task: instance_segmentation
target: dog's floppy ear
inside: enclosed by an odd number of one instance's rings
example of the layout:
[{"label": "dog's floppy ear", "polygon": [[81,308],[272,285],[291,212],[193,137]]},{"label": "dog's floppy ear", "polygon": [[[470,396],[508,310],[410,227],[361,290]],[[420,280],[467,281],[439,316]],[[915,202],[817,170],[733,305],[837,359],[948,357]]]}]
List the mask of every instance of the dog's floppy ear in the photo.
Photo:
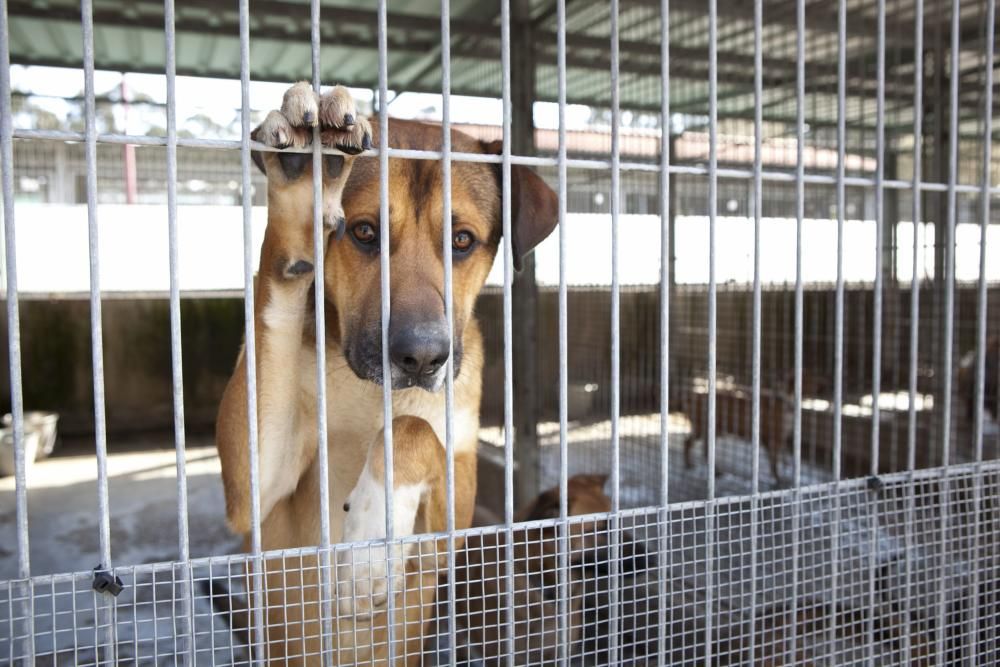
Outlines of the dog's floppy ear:
[{"label": "dog's floppy ear", "polygon": [[[514,268],[521,271],[524,257],[529,253],[550,234],[558,223],[558,199],[556,194],[540,177],[527,167],[522,165],[511,165],[511,239]],[[484,152],[490,154],[500,154],[502,150],[502,140],[482,143]],[[499,178],[502,188],[502,167],[495,164]]]}]

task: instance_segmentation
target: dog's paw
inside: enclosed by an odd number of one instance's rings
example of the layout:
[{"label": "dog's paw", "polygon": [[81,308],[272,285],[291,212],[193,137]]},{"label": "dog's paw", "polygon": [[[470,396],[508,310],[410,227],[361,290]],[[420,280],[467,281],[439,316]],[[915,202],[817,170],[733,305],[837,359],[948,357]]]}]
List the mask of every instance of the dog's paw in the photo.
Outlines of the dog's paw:
[{"label": "dog's paw", "polygon": [[289,88],[284,94],[281,109],[281,113],[293,127],[315,127],[319,121],[319,105],[317,97],[310,83],[304,81],[300,81]]},{"label": "dog's paw", "polygon": [[[354,98],[344,86],[335,86],[318,97],[310,84],[304,81],[295,84],[285,92],[280,111],[272,111],[261,127],[267,127],[268,132],[261,131],[261,141],[282,149],[294,145],[310,145],[312,140],[311,128],[319,127],[324,147],[337,149],[352,157],[372,147],[372,129],[369,121],[358,113]],[[327,173],[327,177],[336,178],[337,174]]]},{"label": "dog's paw", "polygon": [[337,594],[339,615],[361,621],[370,620],[373,615],[386,609],[391,595],[393,598],[402,592],[405,579],[406,550],[399,545],[391,545],[388,549],[383,545],[373,545],[368,547],[358,546],[337,553]]},{"label": "dog's paw", "polygon": [[[317,95],[310,83],[303,81],[293,85],[285,92],[280,110],[270,111],[265,119],[252,133],[252,139],[273,148],[303,148],[312,145],[314,127],[319,129],[323,147],[340,149],[347,156],[355,156],[372,147],[372,129],[368,120],[359,114],[354,98],[345,86],[335,86],[321,95]],[[325,179],[336,179],[341,173],[344,159],[330,160],[339,156],[327,156]],[[303,167],[309,160],[309,155],[301,154]],[[303,170],[299,168],[293,177]]]},{"label": "dog's paw", "polygon": [[259,142],[277,148],[287,148],[304,139],[295,129],[284,114],[276,110],[272,110],[254,132],[254,139]]},{"label": "dog's paw", "polygon": [[319,107],[319,116],[320,124],[323,129],[322,139],[325,146],[332,146],[350,155],[356,155],[372,147],[372,131],[369,121],[357,112],[355,101],[346,88],[342,86],[336,86],[320,98]]}]

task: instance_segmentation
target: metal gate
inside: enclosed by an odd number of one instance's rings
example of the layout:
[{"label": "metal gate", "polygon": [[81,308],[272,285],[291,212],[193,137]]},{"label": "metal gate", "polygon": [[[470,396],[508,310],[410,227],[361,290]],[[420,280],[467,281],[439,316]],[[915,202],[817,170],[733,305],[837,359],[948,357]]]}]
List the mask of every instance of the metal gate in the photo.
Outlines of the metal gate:
[{"label": "metal gate", "polygon": [[[436,535],[397,535],[394,529],[392,401],[389,357],[389,234],[380,241],[386,539],[332,545],[329,497],[321,494],[321,544],[276,553],[262,550],[257,445],[251,150],[275,150],[251,141],[250,92],[251,2],[238,2],[241,114],[240,141],[180,137],[175,96],[177,49],[174,0],[163,1],[167,124],[164,137],[98,133],[95,94],[94,2],[81,0],[84,131],[14,127],[8,0],[0,0],[0,119],[10,390],[15,469],[16,577],[0,582],[0,652],[10,664],[269,664],[267,572],[286,575],[284,629],[297,626],[280,659],[293,664],[349,664],[374,661],[446,664],[992,664],[1000,660],[999,432],[996,289],[988,271],[998,252],[987,246],[1000,187],[993,153],[996,3],[853,2],[763,2],[722,8],[718,2],[602,3],[527,3],[534,27],[557,38],[551,77],[559,122],[552,155],[518,154],[512,144],[511,0],[501,0],[498,19],[503,149],[499,156],[454,152],[451,145],[452,23],[449,0],[440,6],[441,152],[393,148],[389,142],[388,2],[377,2],[379,146],[381,220],[389,220],[389,158],[437,161],[443,173],[444,257],[451,258],[451,164],[463,161],[496,163],[502,176],[503,238],[511,238],[511,166],[528,165],[547,176],[559,195],[558,284],[542,294],[538,311],[553,321],[555,357],[538,384],[515,385],[515,276],[511,244],[502,245],[503,282],[486,340],[502,367],[502,381],[483,387],[502,407],[502,419],[481,437],[502,470],[502,524],[458,530],[455,521],[453,373],[445,374],[447,531]],[[84,143],[89,251],[89,300],[101,562],[92,571],[33,575],[30,558],[18,266],[15,145],[27,141]],[[164,146],[170,278],[169,302],[179,558],[174,562],[123,563],[116,560],[109,506],[99,243],[97,155],[99,144]],[[252,522],[247,554],[198,558],[191,555],[178,262],[178,146],[239,154]],[[601,299],[586,300],[567,283],[571,171],[586,192],[606,187],[611,279]],[[608,57],[608,149],[571,157],[566,116],[573,86],[566,59]],[[388,595],[385,626],[362,628],[337,602],[393,585],[395,561],[407,561],[436,592],[435,615],[406,627],[408,595]],[[572,418],[571,303],[609,324],[594,385],[601,405]],[[624,178],[658,214],[657,232],[637,242],[658,245],[657,284],[643,295],[628,290],[620,277],[637,244],[622,216],[636,211],[623,195]],[[623,159],[621,90],[642,78],[657,104],[639,111],[659,120],[650,159]],[[707,228],[707,279],[680,286],[674,272],[678,256],[678,215],[700,215]],[[324,308],[315,308],[318,459],[321,488],[329,489],[327,402]],[[795,232],[793,281],[784,285],[766,278],[767,220],[782,217]],[[835,275],[806,284],[818,203],[827,196]],[[531,449],[515,449],[515,393],[543,393],[554,407],[542,445],[543,407],[535,411]],[[607,474],[608,513],[573,515],[571,472]],[[323,273],[322,153],[335,153],[313,142],[314,246],[317,274]],[[515,478],[530,497],[553,485],[559,498],[549,515],[518,522]],[[975,279],[956,282],[959,224],[977,230]],[[320,91],[322,18],[339,10],[310,1],[312,87]],[[721,200],[744,212],[749,237],[721,236]],[[741,244],[748,276],[742,283],[728,275],[723,251]],[[337,564],[345,555],[370,565],[368,580],[346,579]],[[873,223],[870,247],[844,241],[855,218]],[[926,269],[919,225],[933,225],[935,267]],[[308,587],[317,591],[315,623],[298,616]],[[860,280],[844,268],[867,252],[872,278]],[[451,261],[444,261],[445,311],[453,322]],[[899,207],[908,208],[912,242],[901,240]],[[790,214],[764,212],[784,192]],[[412,565],[427,556],[443,557],[443,566]],[[872,41],[874,62],[854,55]],[[350,634],[351,656],[337,647]]]}]

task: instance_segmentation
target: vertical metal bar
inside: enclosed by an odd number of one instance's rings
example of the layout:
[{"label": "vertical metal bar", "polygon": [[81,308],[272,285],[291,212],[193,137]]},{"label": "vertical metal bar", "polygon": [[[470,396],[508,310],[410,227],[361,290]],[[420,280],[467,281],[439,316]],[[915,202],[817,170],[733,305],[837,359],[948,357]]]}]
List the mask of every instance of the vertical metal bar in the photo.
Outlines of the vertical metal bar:
[{"label": "vertical metal bar", "polygon": [[[312,146],[313,196],[313,230],[314,296],[316,371],[316,408],[317,462],[319,482],[320,538],[319,567],[321,628],[320,647],[323,663],[328,666],[333,665],[333,617],[330,554],[331,534],[329,490],[329,466],[327,442],[326,352],[325,319],[325,242],[327,237],[323,222],[323,164],[321,130],[318,122],[313,129]],[[311,0],[310,9],[312,85],[317,99],[321,94],[321,65],[320,0]]]},{"label": "vertical metal bar", "polygon": [[612,515],[610,522],[610,542],[609,641],[609,659],[612,665],[619,662],[619,588],[620,508],[620,368],[621,356],[620,333],[620,290],[619,267],[620,262],[619,231],[621,201],[620,184],[620,117],[619,46],[619,0],[610,0],[611,80],[611,261],[612,269],[611,302],[611,450]]},{"label": "vertical metal bar", "polygon": [[504,275],[503,290],[504,392],[504,418],[505,488],[504,509],[507,552],[505,572],[506,584],[506,636],[507,664],[511,667],[515,664],[514,584],[513,531],[513,427],[512,291],[513,259],[512,251],[511,198],[511,82],[510,42],[510,0],[501,0],[502,127],[502,222]]},{"label": "vertical metal bar", "polygon": [[796,157],[795,180],[796,224],[796,246],[793,326],[794,330],[793,353],[794,381],[793,434],[793,470],[792,541],[792,583],[790,636],[789,648],[792,661],[797,653],[798,635],[798,599],[799,575],[802,454],[801,450],[802,430],[801,418],[803,350],[803,291],[802,264],[804,209],[805,117],[805,0],[797,0],[796,5]]},{"label": "vertical metal bar", "polygon": [[[387,63],[387,0],[379,0],[378,5],[379,122],[380,228],[380,262],[382,386],[383,397],[385,494],[386,498],[386,577],[390,582],[393,575],[389,544],[394,537],[393,494],[394,484],[392,422],[392,381],[389,351],[389,329],[391,309],[390,296],[390,248],[391,226],[389,202],[388,114]],[[388,595],[387,611],[388,664],[395,664],[395,603],[393,595]]]},{"label": "vertical metal bar", "polygon": [[195,659],[194,618],[191,592],[193,584],[190,563],[187,480],[186,475],[186,449],[182,354],[182,338],[179,284],[177,225],[177,187],[176,70],[175,0],[164,0],[166,92],[167,102],[167,144],[166,148],[169,287],[172,387],[177,478],[177,509],[179,560],[183,563],[186,574],[181,596],[181,605],[183,617],[182,634],[187,637],[187,654],[182,656],[186,664],[193,664]]},{"label": "vertical metal bar", "polygon": [[903,611],[905,623],[903,638],[903,664],[911,664],[913,550],[914,546],[913,528],[915,519],[915,483],[917,423],[916,411],[919,322],[919,295],[920,283],[918,269],[920,250],[918,241],[922,215],[922,195],[921,188],[923,149],[922,123],[923,119],[923,0],[916,0],[914,16],[914,97],[912,219],[913,230],[911,254],[912,270],[910,286],[909,378],[908,387],[907,448],[906,471],[908,471],[904,528],[904,572]]},{"label": "vertical metal bar", "polygon": [[658,588],[658,625],[657,664],[667,664],[667,587],[661,582],[666,582],[669,573],[668,564],[669,540],[669,451],[670,293],[673,287],[670,271],[671,259],[670,218],[673,213],[670,206],[671,122],[670,105],[670,13],[669,0],[661,0],[660,25],[661,54],[660,169],[660,278],[660,461],[661,466],[660,509],[658,527],[658,579],[661,584]]},{"label": "vertical metal bar", "polygon": [[557,56],[558,98],[558,217],[559,273],[558,311],[559,361],[559,513],[561,521],[559,525],[558,576],[558,614],[559,664],[567,666],[570,658],[568,601],[569,591],[568,550],[568,445],[567,438],[568,416],[568,302],[566,264],[567,249],[566,230],[567,196],[566,95],[566,0],[557,0]]},{"label": "vertical metal bar", "polygon": [[252,185],[250,175],[250,136],[251,128],[249,90],[249,0],[239,0],[240,32],[241,112],[241,166],[244,294],[245,344],[244,350],[247,381],[247,408],[248,446],[250,469],[251,523],[251,550],[253,557],[252,579],[253,637],[250,653],[252,662],[263,662],[265,658],[263,575],[264,562],[261,556],[260,501],[258,447],[256,349],[254,310],[254,269],[252,259]]},{"label": "vertical metal bar", "polygon": [[[844,347],[844,248],[845,198],[846,140],[846,88],[847,0],[838,0],[837,75],[837,153],[836,182],[837,238],[834,337],[832,460],[832,476],[835,484],[841,480]],[[840,557],[840,494],[836,491],[833,495],[833,518],[831,538],[831,609],[838,610]],[[829,615],[827,640],[831,651],[831,663],[836,664],[837,612]]]},{"label": "vertical metal bar", "polygon": [[102,566],[110,569],[110,532],[107,481],[102,328],[98,247],[96,161],[96,110],[94,86],[94,62],[92,0],[82,0],[82,16],[84,55],[86,138],[85,148],[86,162],[86,191],[88,214],[89,266],[92,351],[95,415],[95,438],[98,472],[99,532]]},{"label": "vertical metal bar", "polygon": [[714,510],[716,462],[717,312],[716,244],[717,226],[717,163],[717,0],[708,0],[709,76],[709,172],[708,193],[709,225],[709,277],[708,300],[708,407],[707,442],[708,458],[706,520],[705,646],[704,665],[710,667],[713,663],[714,565]]},{"label": "vertical metal bar", "polygon": [[[94,398],[95,438],[101,566],[111,570],[110,524],[109,509],[104,384],[102,319],[99,266],[99,240],[97,219],[96,122],[96,110],[94,82],[93,0],[81,0],[81,9],[83,48],[86,128],[85,133],[86,189],[88,220],[88,236],[92,358]],[[101,599],[97,624],[101,629],[101,646],[107,646],[113,661],[115,653],[114,627],[111,622],[112,604],[106,599]],[[99,647],[98,661],[101,660]]]},{"label": "vertical metal bar", "polygon": [[[9,33],[7,10],[7,0],[0,0],[0,178],[2,182],[8,348],[8,357],[10,372],[10,393],[14,447],[16,524],[17,528],[17,570],[19,579],[27,580],[31,577],[24,432],[19,313],[13,172],[14,166],[12,143],[13,139],[10,70]],[[25,636],[20,652],[31,664],[35,660],[33,609],[28,602],[23,602],[19,611],[25,622]],[[15,633],[11,630],[11,650],[13,651]],[[8,594],[13,597],[13,585]]]},{"label": "vertical metal bar", "polygon": [[[870,474],[874,477],[879,473],[880,404],[882,350],[882,310],[884,259],[884,191],[883,187],[885,164],[885,0],[877,0],[877,50],[876,135],[875,213],[876,237],[875,279],[873,291],[872,356],[872,396]],[[877,533],[875,527],[877,519],[878,497],[871,497],[867,506],[870,518],[869,528],[868,575],[868,611],[866,624],[867,636],[868,664],[873,665],[875,661],[876,567]]]},{"label": "vertical metal bar", "polygon": [[972,515],[973,525],[972,548],[972,579],[970,583],[970,621],[968,659],[970,664],[978,664],[979,615],[980,575],[978,564],[983,562],[980,541],[980,511],[982,499],[983,475],[982,469],[983,455],[984,401],[986,330],[988,303],[986,281],[987,238],[989,229],[991,204],[990,199],[992,148],[993,80],[996,2],[988,2],[986,28],[983,134],[983,163],[981,200],[979,276],[978,283],[978,307],[976,327],[976,345],[974,401],[974,424],[973,445],[975,464]]},{"label": "vertical metal bar", "polygon": [[958,173],[958,110],[959,76],[955,75],[960,69],[960,0],[952,0],[950,84],[950,104],[948,145],[947,220],[945,258],[945,298],[943,319],[945,323],[942,359],[945,371],[942,381],[943,385],[941,394],[944,399],[942,410],[942,470],[941,493],[941,569],[939,578],[936,649],[939,660],[944,660],[947,614],[947,590],[949,563],[946,554],[950,520],[950,447],[952,376],[955,263],[956,189]]},{"label": "vertical metal bar", "polygon": [[454,667],[457,659],[455,568],[455,488],[454,455],[454,322],[452,256],[453,249],[451,173],[451,142],[450,99],[451,90],[450,35],[450,0],[441,0],[442,111],[442,140],[443,238],[445,314],[449,335],[445,390],[446,466],[446,526],[448,533],[447,553],[448,639],[450,665]]},{"label": "vertical metal bar", "polygon": [[757,548],[759,527],[760,431],[761,355],[761,305],[760,244],[762,213],[762,128],[763,88],[762,42],[763,0],[754,0],[754,127],[753,198],[754,240],[752,316],[753,321],[752,344],[752,393],[751,416],[752,466],[750,531],[750,556],[751,562],[750,585],[750,604],[748,650],[748,662],[754,663],[756,647],[757,585]]}]

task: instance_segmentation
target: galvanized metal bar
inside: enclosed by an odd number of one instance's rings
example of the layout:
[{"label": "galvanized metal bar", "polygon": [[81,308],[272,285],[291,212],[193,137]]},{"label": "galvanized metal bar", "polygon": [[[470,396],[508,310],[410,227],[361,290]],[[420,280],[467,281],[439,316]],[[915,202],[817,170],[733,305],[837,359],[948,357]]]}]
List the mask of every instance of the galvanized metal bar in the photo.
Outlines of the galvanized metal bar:
[{"label": "galvanized metal bar", "polygon": [[[916,113],[914,117],[913,139],[912,241],[911,256],[909,360],[906,466],[909,476],[906,487],[904,531],[904,565],[903,616],[905,623],[903,639],[903,664],[910,664],[912,659],[912,609],[914,532],[916,492],[914,477],[916,465],[917,417],[916,402],[918,382],[919,305],[920,301],[919,294],[920,282],[918,268],[920,250],[918,241],[922,215],[922,199],[920,184],[922,175],[923,139],[922,114]],[[914,53],[918,54],[914,61],[914,109],[923,109],[923,0],[915,0],[914,24]]]},{"label": "galvanized metal bar", "polygon": [[[658,515],[658,580],[665,583],[669,574],[669,492],[670,488],[669,445],[670,322],[670,294],[672,289],[670,219],[673,214],[670,203],[671,120],[670,105],[670,0],[661,0],[660,7],[661,82],[660,141],[660,188],[659,197],[660,219],[660,373],[659,377],[660,385],[660,511]],[[658,588],[657,612],[658,616],[657,664],[667,664],[668,638],[668,593],[664,585]]]},{"label": "galvanized metal bar", "polygon": [[967,633],[968,639],[967,658],[970,664],[977,664],[983,661],[979,657],[980,617],[980,568],[975,565],[985,561],[981,558],[986,555],[981,544],[981,521],[980,516],[984,482],[982,469],[983,459],[984,403],[987,310],[988,306],[986,277],[987,257],[987,240],[990,221],[991,203],[988,191],[991,179],[993,115],[993,81],[996,3],[988,1],[987,6],[984,62],[985,76],[983,95],[983,141],[982,194],[980,200],[980,245],[976,331],[976,347],[974,389],[973,432],[973,450],[976,469],[973,481],[972,516],[973,530],[971,550],[973,564],[969,588],[970,628]]},{"label": "galvanized metal bar", "polygon": [[[320,540],[319,562],[321,631],[320,636],[320,650],[323,664],[331,667],[334,663],[333,601],[331,575],[331,521],[330,516],[327,394],[325,300],[325,254],[327,234],[323,220],[323,174],[321,129],[318,122],[312,133],[313,208],[314,319],[316,364],[316,430],[317,464],[319,480]],[[321,96],[321,36],[320,31],[321,9],[320,0],[310,0],[310,33],[312,84],[317,99]]]},{"label": "galvanized metal bar", "polygon": [[568,486],[568,299],[566,267],[567,259],[566,219],[568,204],[566,118],[566,0],[557,0],[557,71],[558,103],[558,225],[559,260],[558,315],[559,395],[559,515],[561,520],[559,526],[558,565],[558,660],[560,665],[568,666],[570,658],[569,593]]},{"label": "galvanized metal bar", "polygon": [[104,393],[103,345],[100,288],[97,207],[96,134],[96,106],[94,98],[94,61],[92,0],[81,0],[84,59],[85,113],[86,129],[85,133],[86,191],[88,218],[88,234],[92,353],[95,421],[95,442],[96,450],[100,548],[103,568],[111,568],[109,504],[108,495],[105,406]]},{"label": "galvanized metal bar", "polygon": [[[81,19],[83,47],[84,82],[86,189],[88,230],[91,355],[94,398],[95,438],[99,524],[98,528],[102,567],[111,570],[110,515],[108,492],[106,422],[104,387],[102,310],[100,290],[99,257],[99,232],[97,218],[96,112],[94,82],[94,33],[92,0],[81,0]],[[98,661],[110,657],[112,661],[116,660],[116,632],[112,622],[113,604],[103,596],[98,605]]]},{"label": "galvanized metal bar", "polygon": [[805,167],[805,40],[806,35],[805,14],[805,0],[796,0],[796,156],[795,179],[796,229],[796,254],[795,261],[793,366],[794,370],[793,443],[793,501],[791,518],[792,542],[791,547],[792,577],[790,640],[788,644],[789,658],[794,662],[799,638],[798,610],[800,574],[799,569],[800,548],[802,449],[802,425],[801,421],[803,350],[803,287],[802,264],[804,211],[805,201],[804,181]]},{"label": "galvanized metal bar", "polygon": [[442,209],[442,252],[444,259],[444,286],[445,314],[449,335],[445,390],[446,505],[447,553],[447,592],[449,661],[451,666],[455,667],[457,656],[455,568],[456,564],[454,533],[455,529],[454,411],[454,318],[452,256],[453,246],[452,212],[451,121],[450,0],[441,0],[442,132],[442,186],[443,190]]},{"label": "galvanized metal bar", "polygon": [[261,535],[260,485],[258,445],[256,349],[254,310],[254,272],[252,246],[252,196],[253,188],[250,175],[251,147],[250,136],[251,128],[249,92],[249,0],[240,0],[238,6],[240,18],[241,123],[241,187],[243,246],[245,339],[244,352],[247,392],[247,426],[250,473],[251,528],[250,537],[251,553],[253,557],[251,566],[253,643],[250,649],[252,663],[262,663],[266,661],[265,627],[263,585],[263,567]]},{"label": "galvanized metal bar", "polygon": [[609,522],[610,540],[609,641],[609,663],[619,664],[619,588],[620,518],[618,514],[621,508],[620,497],[620,415],[621,401],[620,278],[619,273],[620,259],[619,232],[621,202],[620,171],[620,125],[621,121],[619,67],[619,0],[610,0],[610,14],[611,154],[611,180],[610,187],[611,231],[611,358],[610,362],[611,400],[610,412],[611,424],[611,497],[612,514]]},{"label": "galvanized metal bar", "polygon": [[504,440],[504,515],[506,548],[505,576],[506,582],[506,663],[511,667],[515,664],[514,584],[513,525],[514,518],[513,453],[513,416],[512,289],[513,268],[511,210],[512,199],[511,180],[511,109],[510,0],[501,0],[501,58],[502,80],[502,161],[501,165],[503,260],[504,271],[503,288]]},{"label": "galvanized metal bar", "polygon": [[751,437],[752,457],[750,515],[750,593],[748,659],[753,664],[756,654],[756,642],[758,555],[757,551],[759,535],[760,449],[761,342],[762,328],[761,240],[762,204],[763,195],[762,184],[763,122],[762,118],[763,88],[762,34],[763,26],[763,0],[754,0],[754,151],[752,188],[754,232],[752,317],[752,370]]},{"label": "galvanized metal bar", "polygon": [[709,93],[709,155],[708,178],[709,244],[708,327],[708,362],[707,449],[708,453],[707,494],[708,502],[705,507],[706,580],[705,589],[705,641],[704,666],[709,667],[713,664],[714,600],[714,561],[715,555],[714,510],[716,466],[717,360],[717,287],[716,264],[718,164],[718,78],[717,45],[718,30],[717,21],[717,0],[708,0]]},{"label": "galvanized metal bar", "polygon": [[[378,4],[379,134],[380,213],[379,218],[380,251],[381,341],[383,416],[384,424],[383,452],[384,456],[384,489],[386,500],[385,530],[386,534],[386,576],[388,581],[392,582],[393,568],[389,554],[390,541],[395,539],[393,501],[394,477],[393,465],[392,392],[391,361],[389,351],[389,330],[391,310],[390,293],[390,282],[391,213],[389,205],[389,147],[388,108],[386,102],[388,94],[387,0],[379,0]],[[388,664],[395,664],[395,595],[389,595],[387,605],[387,620]]]},{"label": "galvanized metal bar", "polygon": [[194,614],[192,600],[193,581],[190,560],[186,463],[186,444],[182,354],[182,337],[180,303],[180,283],[178,261],[177,216],[177,160],[175,7],[174,0],[164,0],[165,44],[165,69],[167,108],[167,137],[166,160],[170,328],[171,332],[171,360],[175,450],[176,454],[177,514],[179,559],[184,565],[186,576],[181,588],[182,634],[186,643],[186,651],[182,650],[183,664],[193,664],[195,659]]},{"label": "galvanized metal bar", "polygon": [[[17,270],[16,235],[13,174],[14,170],[9,38],[7,0],[0,0],[0,184],[2,182],[8,350],[8,359],[10,374],[10,395],[14,451],[15,485],[15,521],[17,529],[17,577],[26,581],[31,576],[25,447],[20,334],[19,302]],[[25,638],[20,644],[20,654],[29,664],[35,661],[34,612],[27,595],[22,595],[25,601],[20,604],[18,612],[23,618]],[[15,636],[12,612],[11,614],[10,649],[12,663],[14,656]]]},{"label": "galvanized metal bar", "polygon": [[[83,141],[86,134],[72,131],[15,129],[12,138],[61,141]],[[98,143],[129,144],[140,146],[166,146],[164,137],[118,134],[98,134]],[[177,146],[231,150],[243,148],[240,142],[225,140],[179,138]],[[441,151],[432,151],[405,149],[389,149],[389,157],[428,160],[441,160]],[[501,164],[502,156],[477,153],[452,152],[452,162],[463,162]],[[511,155],[511,164],[539,167],[558,167],[558,158]],[[610,170],[610,160],[569,158],[567,168],[606,171]],[[754,170],[730,167],[717,168],[718,178],[752,180]],[[621,171],[660,172],[660,162],[638,162],[622,161],[619,166]],[[671,164],[668,172],[673,175],[707,175],[708,168],[704,166]],[[793,173],[763,170],[762,177],[764,181],[779,183],[792,183],[796,180]],[[836,185],[836,177],[820,173],[805,173],[803,181],[809,185]],[[280,149],[251,141],[252,150],[264,152],[311,153],[311,148],[294,148]],[[848,176],[843,180],[848,187],[873,188],[875,184],[874,178]],[[889,190],[912,190],[912,180],[891,179],[883,181],[882,188]],[[922,181],[919,188],[924,192],[948,192],[949,186],[945,183]],[[981,185],[955,183],[955,193],[981,195]],[[343,155],[337,148],[326,148],[321,152],[325,155]],[[1000,196],[1000,186],[993,186],[988,190],[992,196]],[[378,149],[364,152],[364,157],[378,157]]]},{"label": "galvanized metal bar", "polygon": [[[834,338],[832,460],[832,477],[835,484],[841,480],[844,347],[844,232],[846,199],[845,192],[846,148],[846,92],[847,78],[846,63],[847,33],[847,0],[838,0],[837,62],[838,74],[837,97],[837,142],[836,191],[837,233]],[[839,493],[833,493],[833,519],[831,535],[831,607],[837,610],[840,596],[839,582],[840,566],[840,529],[841,513]],[[838,629],[838,614],[830,614],[827,620],[827,640],[832,654],[830,658],[831,663],[837,663],[836,644]]]},{"label": "galvanized metal bar", "polygon": [[[948,148],[948,188],[947,193],[945,267],[945,286],[943,322],[945,323],[942,353],[944,373],[941,395],[945,398],[941,413],[942,425],[942,464],[940,488],[941,514],[938,596],[936,650],[939,661],[945,659],[948,600],[947,596],[950,562],[946,554],[949,550],[950,510],[950,447],[953,349],[954,341],[955,232],[957,212],[956,187],[958,176],[958,76],[950,76]],[[951,51],[950,72],[958,72],[960,65],[960,0],[952,0],[951,35],[950,47]],[[936,276],[940,276],[940,267],[935,267]]]},{"label": "galvanized metal bar", "polygon": [[[870,466],[870,474],[876,478],[879,472],[880,434],[880,405],[883,315],[882,311],[884,272],[884,190],[882,186],[884,180],[885,158],[885,0],[877,0],[876,77],[876,137],[875,212],[876,241],[875,276],[873,291],[872,352],[872,400]],[[868,612],[866,620],[868,664],[875,665],[876,569],[877,531],[872,528],[869,532],[868,570]],[[869,527],[877,525],[877,498],[871,498],[867,506],[870,519]]]}]

